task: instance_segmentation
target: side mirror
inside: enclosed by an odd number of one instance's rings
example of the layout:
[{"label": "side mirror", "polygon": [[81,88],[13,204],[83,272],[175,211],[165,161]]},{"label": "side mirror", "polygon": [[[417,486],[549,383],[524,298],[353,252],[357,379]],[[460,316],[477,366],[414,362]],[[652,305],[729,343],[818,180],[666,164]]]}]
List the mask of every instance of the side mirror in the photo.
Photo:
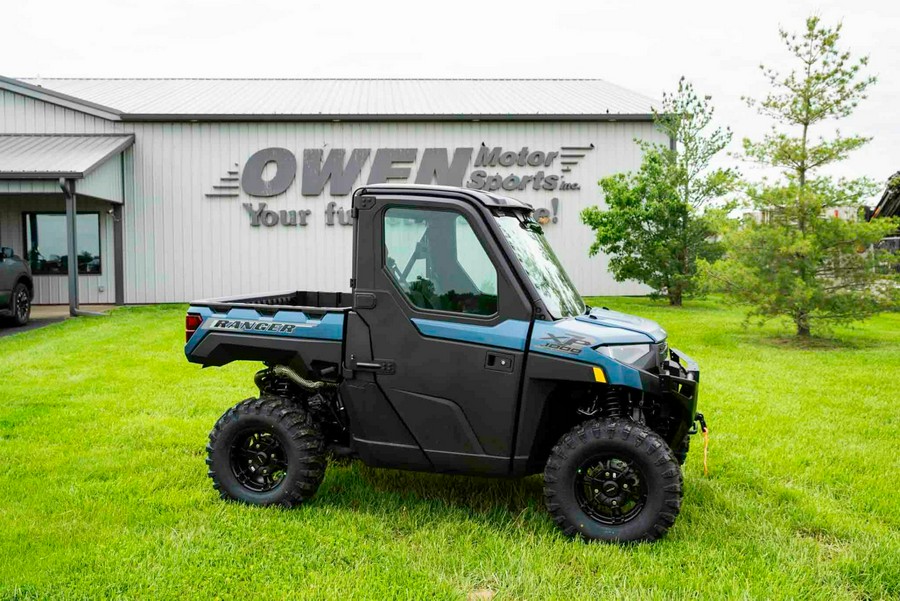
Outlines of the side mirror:
[{"label": "side mirror", "polygon": [[14,250],[10,247],[0,247],[0,259],[4,260],[6,259],[10,259],[14,257]]}]

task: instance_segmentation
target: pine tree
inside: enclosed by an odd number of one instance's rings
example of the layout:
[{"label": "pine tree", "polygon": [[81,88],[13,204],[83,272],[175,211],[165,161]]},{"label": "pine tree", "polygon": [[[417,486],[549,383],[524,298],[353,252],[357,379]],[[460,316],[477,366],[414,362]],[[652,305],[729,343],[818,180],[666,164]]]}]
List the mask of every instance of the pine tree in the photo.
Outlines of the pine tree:
[{"label": "pine tree", "polygon": [[896,304],[899,284],[890,265],[898,260],[871,247],[897,225],[889,220],[864,221],[859,215],[863,201],[876,191],[870,179],[838,179],[822,174],[823,168],[843,160],[870,140],[862,136],[843,136],[838,130],[829,138],[812,135],[827,124],[851,115],[876,79],[864,73],[868,57],[854,59],[849,52],[839,48],[841,26],[823,27],[818,17],[809,17],[802,35],[779,31],[796,67],[785,75],[761,65],[771,91],[762,101],[747,100],[749,104],[774,121],[771,131],[760,141],[743,140],[747,158],[780,170],[781,176],[774,182],[764,180],[747,188],[748,200],[757,211],[758,220],[746,222],[728,232],[723,239],[727,250],[725,258],[711,266],[702,265],[710,283],[737,301],[752,304],[751,315],[764,319],[784,315],[793,321],[798,336],[809,337],[813,325],[857,321]]}]

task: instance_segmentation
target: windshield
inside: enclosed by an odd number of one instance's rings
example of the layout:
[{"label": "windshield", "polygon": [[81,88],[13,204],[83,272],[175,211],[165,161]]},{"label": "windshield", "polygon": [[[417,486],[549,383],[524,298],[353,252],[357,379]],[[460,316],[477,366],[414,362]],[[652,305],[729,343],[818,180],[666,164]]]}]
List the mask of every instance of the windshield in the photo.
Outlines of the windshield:
[{"label": "windshield", "polygon": [[495,218],[523,268],[552,316],[556,319],[584,314],[585,307],[581,297],[547,241],[540,226],[535,222],[513,214],[497,214]]}]

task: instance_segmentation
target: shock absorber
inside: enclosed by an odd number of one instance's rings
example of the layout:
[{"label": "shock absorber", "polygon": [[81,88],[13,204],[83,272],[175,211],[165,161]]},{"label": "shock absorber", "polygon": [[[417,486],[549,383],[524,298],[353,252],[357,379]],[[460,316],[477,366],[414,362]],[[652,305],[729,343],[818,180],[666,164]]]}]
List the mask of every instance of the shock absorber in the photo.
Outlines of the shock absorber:
[{"label": "shock absorber", "polygon": [[604,408],[605,417],[609,419],[619,419],[625,416],[625,406],[619,393],[615,388],[611,387],[607,390]]}]

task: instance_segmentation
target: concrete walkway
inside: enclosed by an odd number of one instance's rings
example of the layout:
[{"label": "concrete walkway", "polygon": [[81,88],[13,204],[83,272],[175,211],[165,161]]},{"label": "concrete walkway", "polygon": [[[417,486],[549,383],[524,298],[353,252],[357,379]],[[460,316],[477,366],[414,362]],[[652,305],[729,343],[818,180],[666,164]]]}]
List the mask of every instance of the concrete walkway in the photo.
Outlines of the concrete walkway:
[{"label": "concrete walkway", "polygon": [[[57,323],[70,318],[68,305],[38,305],[32,307],[31,317],[29,322],[25,326],[19,327],[11,327],[4,325],[0,325],[0,338],[37,329],[53,323]],[[80,305],[81,310],[101,313],[105,313],[115,308],[115,305]]]}]

